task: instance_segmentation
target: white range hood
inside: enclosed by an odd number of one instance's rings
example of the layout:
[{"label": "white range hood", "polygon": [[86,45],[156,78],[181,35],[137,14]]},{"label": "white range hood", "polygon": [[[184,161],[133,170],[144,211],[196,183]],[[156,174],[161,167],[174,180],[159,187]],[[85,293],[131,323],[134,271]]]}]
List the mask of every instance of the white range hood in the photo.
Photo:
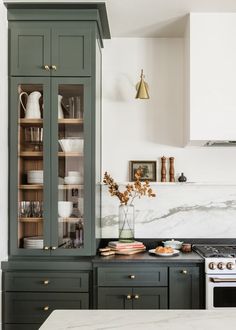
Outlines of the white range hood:
[{"label": "white range hood", "polygon": [[185,145],[208,146],[236,146],[236,41],[236,13],[191,13],[188,19],[188,23],[186,27],[185,41],[186,69],[186,130]]}]

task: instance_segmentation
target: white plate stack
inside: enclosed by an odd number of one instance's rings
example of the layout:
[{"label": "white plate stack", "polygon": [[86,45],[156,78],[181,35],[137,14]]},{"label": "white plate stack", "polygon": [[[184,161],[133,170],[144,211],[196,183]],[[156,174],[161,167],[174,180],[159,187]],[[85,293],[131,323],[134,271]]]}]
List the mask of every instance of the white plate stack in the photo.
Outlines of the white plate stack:
[{"label": "white plate stack", "polygon": [[32,170],[27,172],[27,182],[30,184],[43,184],[43,170]]},{"label": "white plate stack", "polygon": [[24,248],[29,249],[43,249],[43,238],[42,236],[39,236],[35,237],[25,237],[24,240]]}]

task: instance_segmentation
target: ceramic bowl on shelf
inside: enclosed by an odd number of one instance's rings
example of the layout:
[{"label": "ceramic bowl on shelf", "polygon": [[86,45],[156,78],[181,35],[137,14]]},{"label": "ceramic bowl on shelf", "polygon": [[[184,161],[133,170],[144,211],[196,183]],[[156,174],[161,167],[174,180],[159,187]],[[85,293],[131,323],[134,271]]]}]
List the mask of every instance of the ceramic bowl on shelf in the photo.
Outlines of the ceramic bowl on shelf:
[{"label": "ceramic bowl on shelf", "polygon": [[68,171],[68,176],[76,177],[81,175],[79,171]]},{"label": "ceramic bowl on shelf", "polygon": [[67,218],[71,216],[73,209],[73,203],[69,201],[58,201],[58,215],[62,218]]},{"label": "ceramic bowl on shelf", "polygon": [[64,179],[64,183],[67,184],[82,184],[83,182],[83,178],[80,176],[66,176]]},{"label": "ceramic bowl on shelf", "polygon": [[164,246],[166,247],[169,246],[167,247],[172,247],[174,249],[180,250],[182,246],[183,242],[175,240],[169,240],[167,241],[163,241]]},{"label": "ceramic bowl on shelf", "polygon": [[61,139],[60,138],[59,143],[61,147],[64,152],[77,152],[82,153],[83,151],[84,144],[84,140],[80,138],[64,138],[66,139]]},{"label": "ceramic bowl on shelf", "polygon": [[27,171],[27,182],[30,184],[42,184],[43,182],[43,170],[29,170],[31,171]]}]

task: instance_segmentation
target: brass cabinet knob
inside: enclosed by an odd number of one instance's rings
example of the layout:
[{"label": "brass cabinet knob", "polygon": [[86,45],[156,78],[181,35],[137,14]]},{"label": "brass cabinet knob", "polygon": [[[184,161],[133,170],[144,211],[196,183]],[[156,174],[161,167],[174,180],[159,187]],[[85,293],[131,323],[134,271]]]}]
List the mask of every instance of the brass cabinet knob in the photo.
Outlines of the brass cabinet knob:
[{"label": "brass cabinet knob", "polygon": [[46,71],[50,71],[50,69],[49,65],[45,65],[43,66]]},{"label": "brass cabinet knob", "polygon": [[45,285],[47,285],[51,282],[48,280],[44,280],[43,283]]},{"label": "brass cabinet knob", "polygon": [[131,279],[135,279],[135,275],[129,275],[130,280]]},{"label": "brass cabinet knob", "polygon": [[56,71],[57,70],[57,66],[55,65],[53,65],[51,66],[52,70]]},{"label": "brass cabinet knob", "polygon": [[129,293],[126,297],[126,299],[131,300],[132,298],[132,297]]},{"label": "brass cabinet knob", "polygon": [[181,270],[181,273],[185,275],[188,273],[187,270]]},{"label": "brass cabinet knob", "polygon": [[56,246],[52,246],[51,249],[52,250],[56,250],[58,248]]},{"label": "brass cabinet knob", "polygon": [[137,293],[135,296],[134,294],[134,299],[139,299],[140,297]]},{"label": "brass cabinet knob", "polygon": [[49,250],[49,247],[48,246],[44,246],[43,249],[45,250]]},{"label": "brass cabinet knob", "polygon": [[48,311],[49,310],[49,306],[44,306],[43,309],[44,311]]}]

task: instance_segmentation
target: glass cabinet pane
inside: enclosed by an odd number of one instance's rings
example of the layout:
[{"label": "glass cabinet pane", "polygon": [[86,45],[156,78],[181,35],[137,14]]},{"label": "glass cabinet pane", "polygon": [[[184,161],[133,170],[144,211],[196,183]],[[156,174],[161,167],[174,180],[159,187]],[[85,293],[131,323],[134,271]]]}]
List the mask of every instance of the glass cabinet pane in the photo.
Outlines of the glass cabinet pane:
[{"label": "glass cabinet pane", "polygon": [[27,249],[43,249],[44,214],[43,210],[44,178],[43,151],[44,147],[43,102],[43,84],[18,84],[18,133],[18,208],[18,248]]},{"label": "glass cabinet pane", "polygon": [[76,249],[84,246],[84,126],[83,122],[84,104],[84,86],[79,84],[59,84],[58,87],[58,247],[65,249]]}]

